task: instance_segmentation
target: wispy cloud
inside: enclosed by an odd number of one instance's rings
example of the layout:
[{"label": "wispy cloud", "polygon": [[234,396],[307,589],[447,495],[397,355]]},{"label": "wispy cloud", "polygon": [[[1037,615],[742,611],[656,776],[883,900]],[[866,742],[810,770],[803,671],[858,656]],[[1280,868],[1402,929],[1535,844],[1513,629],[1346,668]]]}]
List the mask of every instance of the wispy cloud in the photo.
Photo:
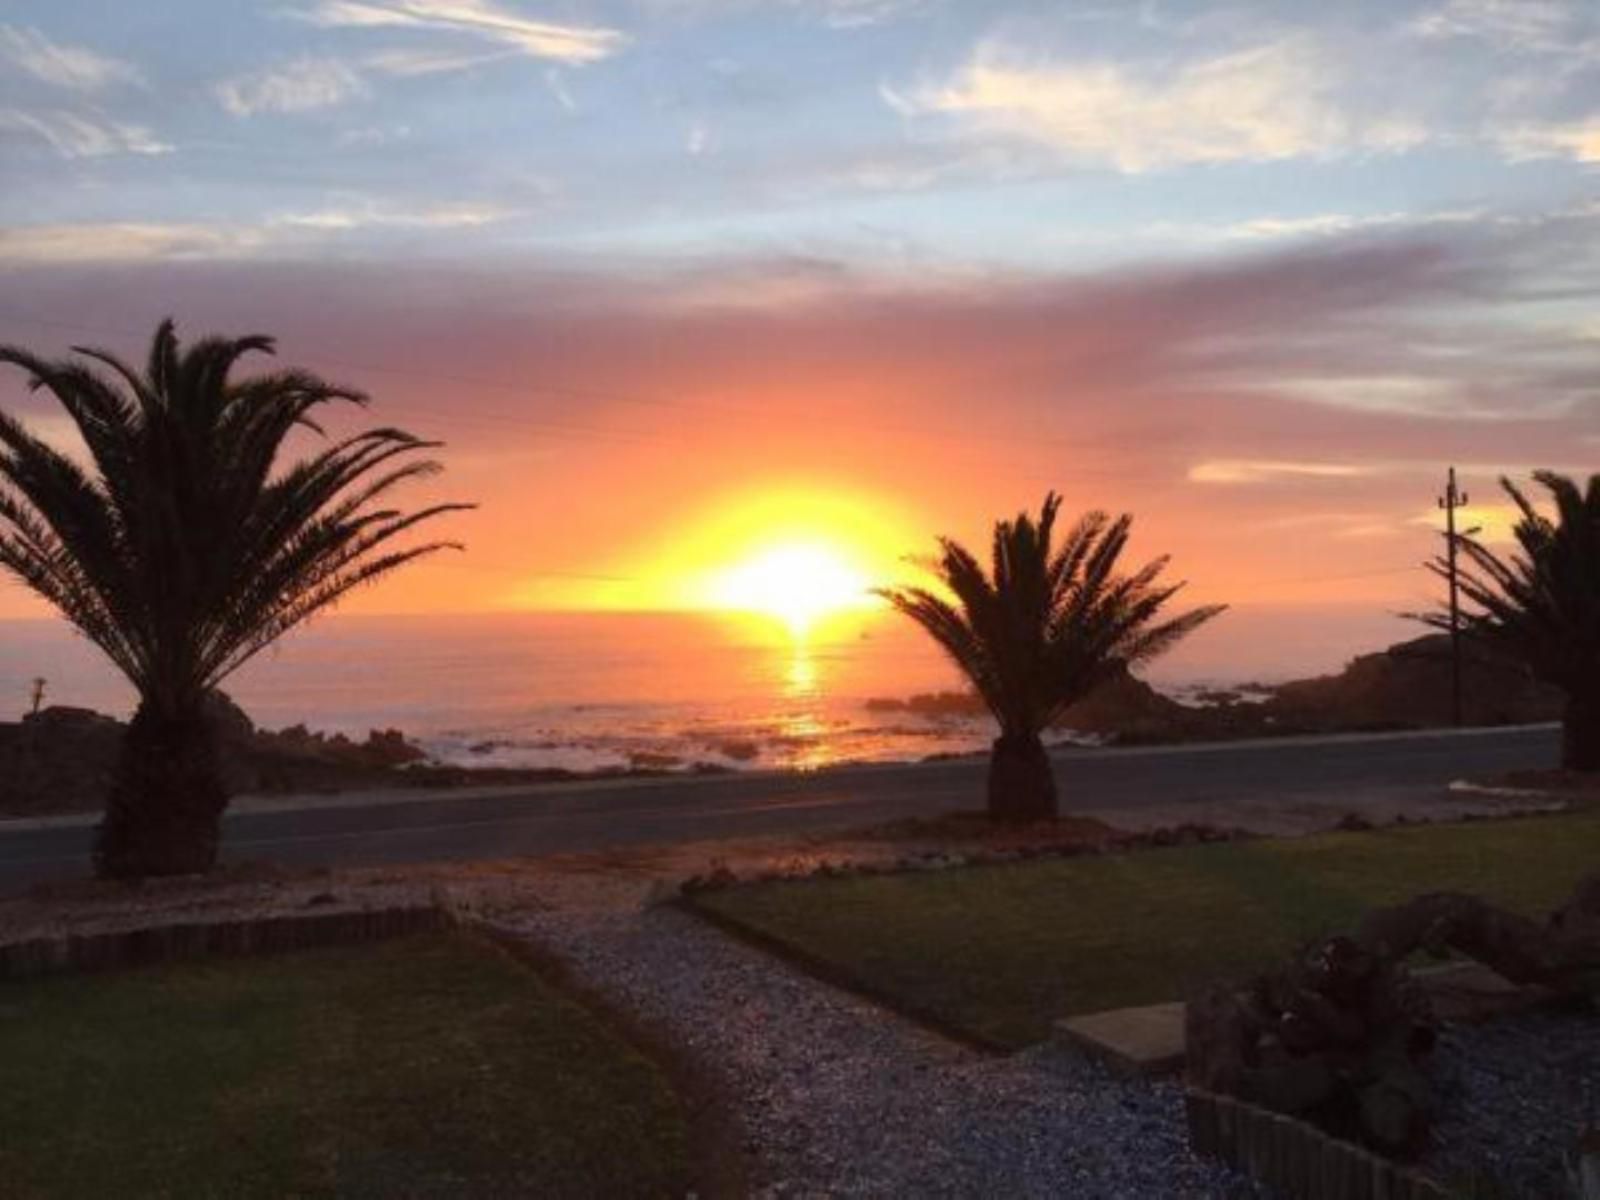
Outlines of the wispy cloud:
[{"label": "wispy cloud", "polygon": [[1449,0],[1411,20],[1408,27],[1412,33],[1425,38],[1479,40],[1499,48],[1528,53],[1553,54],[1562,56],[1592,54],[1600,48],[1583,35],[1593,31],[1594,11],[1586,0]]},{"label": "wispy cloud", "polygon": [[1108,165],[1128,173],[1192,164],[1330,157],[1353,149],[1384,151],[1405,149],[1426,138],[1423,128],[1397,116],[1358,123],[1331,99],[1338,75],[1310,41],[1296,37],[1176,65],[1141,68],[1114,61],[1048,62],[1000,44],[985,44],[947,83],[904,91],[885,89],[885,100],[905,114],[939,114],[964,120],[981,131],[1034,140],[1075,161]]},{"label": "wispy cloud", "polygon": [[1359,464],[1285,461],[1241,460],[1211,460],[1190,467],[1188,478],[1191,482],[1228,485],[1253,484],[1291,479],[1344,479],[1369,477],[1377,473],[1376,468]]},{"label": "wispy cloud", "polygon": [[0,229],[0,265],[52,265],[181,262],[239,259],[289,248],[308,249],[364,234],[382,235],[385,231],[472,229],[512,218],[517,211],[489,204],[461,203],[410,209],[389,207],[373,202],[353,202],[345,206],[279,214],[256,223],[122,222],[23,225]]},{"label": "wispy cloud", "polygon": [[158,139],[147,127],[62,110],[36,111],[0,108],[0,132],[6,129],[38,137],[64,158],[94,158],[120,154],[151,155],[172,152],[173,146]]},{"label": "wispy cloud", "polygon": [[1566,122],[1528,123],[1510,126],[1499,131],[1495,138],[1509,158],[1515,160],[1524,160],[1544,158],[1570,158],[1581,163],[1600,164],[1600,113],[1587,118]]},{"label": "wispy cloud", "polygon": [[331,107],[366,94],[367,88],[359,74],[346,63],[334,58],[303,56],[283,65],[226,80],[217,85],[216,93],[223,106],[235,116],[248,117],[260,112],[293,113]]},{"label": "wispy cloud", "polygon": [[456,50],[409,48],[398,48],[373,52],[362,59],[363,66],[392,75],[403,76],[417,76],[458,71],[516,55],[516,50]]},{"label": "wispy cloud", "polygon": [[259,244],[260,235],[252,231],[199,224],[119,222],[115,223],[39,225],[0,229],[0,262],[19,264],[51,264],[148,262],[217,257],[239,253]]},{"label": "wispy cloud", "polygon": [[514,210],[498,206],[468,203],[439,205],[421,209],[395,209],[372,203],[365,203],[304,212],[280,214],[272,219],[271,225],[326,231],[354,230],[364,228],[472,228],[496,223],[515,215]]},{"label": "wispy cloud", "polygon": [[1495,397],[1469,379],[1447,374],[1403,374],[1375,372],[1366,374],[1302,376],[1287,371],[1270,386],[1276,394],[1338,409],[1404,416],[1490,422],[1523,419],[1554,418],[1570,414],[1593,395],[1580,387],[1550,390],[1537,401],[1505,393]]},{"label": "wispy cloud", "polygon": [[854,29],[880,25],[909,15],[929,7],[928,0],[819,0],[812,0],[813,5],[822,8],[822,21],[830,27],[840,29]]},{"label": "wispy cloud", "polygon": [[310,8],[293,11],[295,16],[324,27],[411,29],[464,36],[489,41],[530,57],[576,65],[600,61],[618,52],[628,39],[621,31],[603,26],[565,23],[531,19],[490,0],[324,0]]},{"label": "wispy cloud", "polygon": [[1338,237],[1352,234],[1415,229],[1431,226],[1463,225],[1476,222],[1509,223],[1511,218],[1482,209],[1461,209],[1419,213],[1397,212],[1359,214],[1332,212],[1293,216],[1265,215],[1227,223],[1156,222],[1138,230],[1140,236],[1160,241],[1171,240],[1200,243],[1266,242]]},{"label": "wispy cloud", "polygon": [[752,12],[770,13],[776,9],[787,10],[809,21],[837,30],[855,30],[880,26],[930,10],[939,5],[940,0],[640,0],[648,9],[665,16],[679,18],[720,18]]},{"label": "wispy cloud", "polygon": [[0,25],[0,58],[45,83],[84,92],[95,92],[120,84],[140,84],[142,75],[132,64],[99,53],[84,47],[53,42],[37,29]]}]

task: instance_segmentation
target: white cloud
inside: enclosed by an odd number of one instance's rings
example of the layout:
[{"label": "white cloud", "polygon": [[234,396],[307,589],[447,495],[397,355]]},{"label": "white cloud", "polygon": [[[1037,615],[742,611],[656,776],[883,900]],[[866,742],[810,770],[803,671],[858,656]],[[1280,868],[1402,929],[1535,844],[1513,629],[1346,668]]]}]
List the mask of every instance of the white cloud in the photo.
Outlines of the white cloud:
[{"label": "white cloud", "polygon": [[388,208],[370,203],[346,207],[282,214],[272,219],[272,225],[324,231],[342,231],[363,228],[471,228],[502,221],[513,215],[513,210],[493,205],[462,203],[410,210]]},{"label": "white cloud", "polygon": [[885,89],[885,99],[905,114],[936,113],[964,119],[985,131],[1035,140],[1076,161],[1109,165],[1128,173],[1182,165],[1332,156],[1355,149],[1394,150],[1416,144],[1426,133],[1416,125],[1391,118],[1361,126],[1329,101],[1336,74],[1306,39],[1292,38],[1206,59],[1140,70],[1117,62],[1045,63],[997,45],[983,46],[950,82],[905,94]]},{"label": "white cloud", "polygon": [[1306,239],[1346,235],[1378,230],[1402,230],[1437,225],[1459,225],[1500,219],[1481,208],[1420,213],[1397,212],[1370,214],[1326,213],[1289,217],[1263,216],[1225,224],[1205,224],[1165,222],[1147,226],[1139,231],[1144,236],[1202,242],[1249,242]]},{"label": "white cloud", "polygon": [[405,76],[417,76],[461,70],[514,55],[516,51],[455,51],[420,49],[390,49],[369,54],[362,61],[364,66],[392,75]]},{"label": "white cloud", "polygon": [[323,27],[386,28],[422,30],[474,37],[497,43],[529,57],[578,65],[602,60],[616,53],[628,40],[621,31],[601,26],[558,23],[527,18],[490,0],[325,0],[311,8],[295,11],[298,17]]},{"label": "white cloud", "polygon": [[1187,475],[1191,482],[1213,484],[1254,484],[1289,478],[1343,479],[1368,477],[1377,473],[1376,468],[1356,464],[1266,460],[1213,460],[1194,465]]},{"label": "white cloud", "polygon": [[857,29],[883,24],[911,14],[926,7],[926,0],[820,0],[823,23],[835,29]]},{"label": "white cloud", "polygon": [[769,12],[781,6],[798,14],[804,19],[837,30],[863,29],[886,24],[933,8],[940,0],[640,0],[644,7],[655,13],[671,18],[724,18],[754,12]]},{"label": "white cloud", "polygon": [[515,215],[514,210],[481,204],[449,204],[420,209],[393,209],[370,203],[354,203],[347,207],[282,214],[254,224],[214,224],[171,222],[123,222],[31,225],[0,228],[0,263],[25,264],[167,261],[237,258],[289,245],[307,247],[363,231],[422,229],[463,229],[483,226]]},{"label": "white cloud", "polygon": [[260,112],[296,113],[334,106],[365,94],[366,86],[357,72],[338,59],[304,56],[281,66],[229,79],[217,85],[216,93],[223,106],[235,116],[248,117]]},{"label": "white cloud", "polygon": [[1424,38],[1447,39],[1464,38],[1485,41],[1497,47],[1527,52],[1566,54],[1583,51],[1581,43],[1574,35],[1582,28],[1583,11],[1577,4],[1559,0],[1448,0],[1444,4],[1417,17],[1409,26],[1411,32]]},{"label": "white cloud", "polygon": [[1515,161],[1544,158],[1566,157],[1578,162],[1600,164],[1600,112],[1593,116],[1568,122],[1533,122],[1505,127],[1494,135],[1505,154]]},{"label": "white cloud", "polygon": [[0,109],[0,130],[9,129],[34,135],[47,143],[64,158],[91,158],[122,154],[150,155],[168,153],[174,148],[156,137],[146,127],[60,110],[37,112],[15,109]]},{"label": "white cloud", "polygon": [[1261,385],[1261,390],[1311,403],[1353,411],[1463,421],[1536,420],[1558,418],[1570,414],[1583,397],[1582,393],[1559,391],[1533,402],[1510,397],[1491,399],[1483,395],[1473,381],[1459,378],[1411,375],[1330,376],[1286,378]]},{"label": "white cloud", "polygon": [[252,231],[193,224],[108,223],[28,226],[0,229],[0,262],[38,264],[207,258],[248,250],[260,240]]},{"label": "white cloud", "polygon": [[130,64],[82,47],[54,43],[36,29],[0,26],[0,57],[45,83],[86,92],[98,91],[117,84],[139,84],[143,80],[137,69]]}]

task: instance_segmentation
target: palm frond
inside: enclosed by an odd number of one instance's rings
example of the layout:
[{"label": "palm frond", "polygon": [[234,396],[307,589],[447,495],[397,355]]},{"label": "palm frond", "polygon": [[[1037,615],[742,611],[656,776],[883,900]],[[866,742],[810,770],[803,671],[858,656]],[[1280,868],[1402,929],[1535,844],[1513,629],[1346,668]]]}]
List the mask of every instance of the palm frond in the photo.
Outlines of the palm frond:
[{"label": "palm frond", "polygon": [[[1473,537],[1458,534],[1454,545],[1462,561],[1458,581],[1465,605],[1461,620],[1461,632],[1523,660],[1542,679],[1566,690],[1594,685],[1600,677],[1600,473],[1583,483],[1549,471],[1538,471],[1532,478],[1547,494],[1555,516],[1545,514],[1516,482],[1502,478],[1501,485],[1520,515],[1512,533],[1518,550],[1502,554]],[[1447,631],[1453,628],[1447,608],[1414,615],[1431,627]],[[1447,553],[1426,564],[1435,575],[1448,582],[1451,572]]]},{"label": "palm frond", "polygon": [[1007,734],[1036,734],[1060,712],[1130,665],[1150,660],[1225,610],[1220,605],[1200,608],[1163,622],[1157,620],[1182,585],[1158,585],[1168,559],[1161,557],[1124,576],[1116,569],[1131,532],[1131,517],[1089,512],[1075,523],[1058,546],[1053,545],[1059,497],[1048,494],[1037,519],[1026,513],[995,524],[987,575],[973,554],[951,539],[940,539],[940,554],[928,563],[946,597],[926,587],[885,588],[878,593],[925,629],[966,676]]},{"label": "palm frond", "polygon": [[92,462],[87,470],[0,411],[0,565],[42,596],[100,647],[146,699],[168,712],[191,704],[271,642],[360,586],[455,543],[397,544],[418,526],[466,506],[441,503],[410,513],[380,504],[396,488],[440,469],[427,454],[439,445],[394,428],[374,428],[333,443],[303,461],[280,467],[285,441],[298,428],[321,434],[313,411],[332,403],[366,404],[365,394],[293,368],[234,379],[241,358],[275,349],[270,337],[204,338],[184,348],[170,319],[157,328],[141,372],[107,351],[76,347],[82,360],[49,361],[19,347],[0,347],[0,361],[26,371],[30,387],[50,392],[77,425]]}]

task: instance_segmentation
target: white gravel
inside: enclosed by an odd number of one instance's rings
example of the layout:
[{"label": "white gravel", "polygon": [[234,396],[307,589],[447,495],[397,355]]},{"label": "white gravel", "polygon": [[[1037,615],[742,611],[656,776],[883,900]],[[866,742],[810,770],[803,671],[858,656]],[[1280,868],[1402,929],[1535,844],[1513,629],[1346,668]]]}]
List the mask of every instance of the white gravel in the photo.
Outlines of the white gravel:
[{"label": "white gravel", "polygon": [[1048,1045],[1005,1058],[957,1046],[856,996],[829,987],[671,908],[641,911],[538,913],[501,921],[503,927],[562,957],[580,981],[628,1010],[694,1057],[724,1094],[743,1141],[756,1194],[767,1197],[835,1196],[1159,1198],[1254,1195],[1238,1178],[1188,1153],[1179,1090],[1171,1085],[1121,1080]]}]

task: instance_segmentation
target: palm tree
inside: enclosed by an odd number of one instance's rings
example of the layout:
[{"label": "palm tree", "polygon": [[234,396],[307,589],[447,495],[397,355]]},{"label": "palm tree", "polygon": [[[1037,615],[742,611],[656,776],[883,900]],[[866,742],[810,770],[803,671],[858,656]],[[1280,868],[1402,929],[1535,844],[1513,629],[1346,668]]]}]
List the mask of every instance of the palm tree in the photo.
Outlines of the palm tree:
[{"label": "palm tree", "polygon": [[337,441],[275,472],[286,439],[297,430],[321,435],[312,411],[334,402],[367,403],[363,395],[299,370],[280,370],[241,379],[229,375],[243,355],[273,350],[270,337],[206,338],[183,349],[169,320],[158,326],[142,373],[105,351],[74,348],[83,359],[46,360],[18,347],[0,346],[0,361],[20,367],[61,404],[81,435],[89,463],[54,447],[0,410],[0,564],[48,602],[106,654],[137,690],[138,705],[124,738],[94,850],[96,870],[108,878],[205,871],[215,863],[220,820],[227,802],[207,702],[214,688],[258,652],[349,592],[449,543],[402,546],[395,539],[432,517],[467,506],[442,504],[407,513],[377,503],[398,485],[440,469],[420,453],[436,446],[395,428],[374,428]]},{"label": "palm tree", "polygon": [[[1555,521],[1539,512],[1525,493],[1507,478],[1500,481],[1521,514],[1513,533],[1521,551],[1505,559],[1468,535],[1456,535],[1456,549],[1469,561],[1458,577],[1462,594],[1476,610],[1462,612],[1462,632],[1522,660],[1537,678],[1566,692],[1562,765],[1574,771],[1600,771],[1600,474],[1590,476],[1585,490],[1578,482],[1551,471],[1538,471],[1532,477],[1555,500]],[[1448,610],[1422,615],[1429,625],[1448,631],[1452,627]],[[1449,557],[1444,554],[1428,566],[1449,581]]]},{"label": "palm tree", "polygon": [[941,553],[929,564],[955,602],[921,586],[880,589],[881,596],[924,628],[961,669],[1000,725],[989,762],[988,807],[992,819],[1007,821],[1053,819],[1058,812],[1054,775],[1040,735],[1063,711],[1130,666],[1154,658],[1225,609],[1206,606],[1158,623],[1157,617],[1183,585],[1157,585],[1168,560],[1160,557],[1127,576],[1116,572],[1133,520],[1125,514],[1113,521],[1101,511],[1085,514],[1057,547],[1052,541],[1060,497],[1048,493],[1036,522],[1027,512],[995,525],[991,568],[988,575],[972,553],[951,538],[940,538]]}]

